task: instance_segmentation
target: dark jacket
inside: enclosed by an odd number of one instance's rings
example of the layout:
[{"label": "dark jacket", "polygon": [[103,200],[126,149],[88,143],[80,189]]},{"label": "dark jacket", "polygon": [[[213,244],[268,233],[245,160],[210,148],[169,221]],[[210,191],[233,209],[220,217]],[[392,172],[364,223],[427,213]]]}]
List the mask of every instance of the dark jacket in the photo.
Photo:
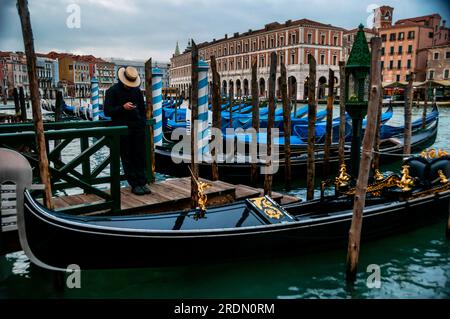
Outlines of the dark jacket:
[{"label": "dark jacket", "polygon": [[[145,127],[146,117],[146,110],[143,95],[139,87],[135,88],[126,88],[119,80],[119,82],[110,87],[106,92],[104,104],[104,111],[105,115],[111,118],[114,125],[125,125],[131,128],[141,128]],[[137,107],[132,110],[125,110],[122,106],[128,102],[132,102]]]}]

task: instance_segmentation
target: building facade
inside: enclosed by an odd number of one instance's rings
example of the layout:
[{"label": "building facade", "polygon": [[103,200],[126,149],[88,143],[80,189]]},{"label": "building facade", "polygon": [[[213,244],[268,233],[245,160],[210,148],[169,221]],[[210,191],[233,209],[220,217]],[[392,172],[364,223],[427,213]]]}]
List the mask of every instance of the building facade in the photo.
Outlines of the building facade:
[{"label": "building facade", "polygon": [[113,58],[109,58],[104,60],[114,64],[114,82],[115,84],[118,80],[118,70],[122,67],[132,66],[135,67],[138,72],[141,79],[140,89],[143,91],[145,90],[145,62],[143,61],[138,61],[121,59]]},{"label": "building facade", "polygon": [[91,78],[90,75],[89,62],[85,61],[82,57],[70,54],[59,54],[58,60],[59,64],[59,76],[64,88],[64,92],[66,96],[74,97],[78,97],[85,98],[90,96],[90,82]]},{"label": "building facade", "polygon": [[25,96],[30,96],[28,74],[25,54],[22,52],[0,52],[0,58],[2,67],[2,84],[1,82],[3,93],[6,88],[7,92],[7,96],[12,96],[14,87],[15,88],[23,87]]},{"label": "building facade", "polygon": [[374,19],[374,26],[382,40],[381,65],[382,63],[382,80],[387,84],[395,82],[405,82],[409,81],[410,73],[415,72],[415,81],[424,81],[426,78],[428,53],[427,49],[448,40],[449,29],[445,27],[445,21],[441,21],[441,16],[436,14],[399,20],[394,24],[392,24],[393,14],[394,9],[392,7],[384,6],[375,10]]},{"label": "building facade", "polygon": [[58,86],[59,82],[59,64],[57,59],[52,59],[43,54],[36,53],[36,66],[39,90],[41,97],[46,98],[55,98],[54,89]]},{"label": "building facade", "polygon": [[[286,21],[283,25],[277,22],[265,25],[264,29],[254,31],[250,30],[243,34],[235,33],[230,39],[226,34],[224,39],[199,44],[199,57],[209,63],[212,55],[216,57],[218,70],[221,77],[221,92],[226,95],[232,87],[235,96],[250,96],[251,74],[251,66],[253,58],[257,60],[259,93],[261,97],[267,97],[271,53],[276,51],[278,64],[282,62],[286,64],[290,95],[299,99],[307,99],[307,81],[309,70],[308,55],[314,56],[317,63],[317,87],[327,83],[330,68],[335,71],[335,83],[339,85],[339,61],[344,60],[343,47],[343,35],[344,29],[337,27],[305,19],[294,21]],[[187,93],[191,82],[190,73],[190,51],[189,46],[184,53],[175,55],[171,58],[170,75],[170,86],[178,88],[182,92]],[[319,98],[323,98],[325,94],[325,88],[319,88]],[[279,68],[276,83],[277,94],[279,92]],[[211,79],[211,69],[208,77]]]},{"label": "building facade", "polygon": [[[354,29],[345,31],[343,37],[343,47],[344,57],[345,61],[347,61],[350,55],[351,49],[352,49],[355,38],[358,31],[358,27]],[[369,44],[372,37],[376,36],[376,31],[372,29],[366,28],[364,28],[364,31],[366,38],[367,41]]]},{"label": "building facade", "polygon": [[433,47],[427,50],[428,61],[427,66],[427,79],[432,80],[450,80],[450,43],[446,43],[448,44]]}]

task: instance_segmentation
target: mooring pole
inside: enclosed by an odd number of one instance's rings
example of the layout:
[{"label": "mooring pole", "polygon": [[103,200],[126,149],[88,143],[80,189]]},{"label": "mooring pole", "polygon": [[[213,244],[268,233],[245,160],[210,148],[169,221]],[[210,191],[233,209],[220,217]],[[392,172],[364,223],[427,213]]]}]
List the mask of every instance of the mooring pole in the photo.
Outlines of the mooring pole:
[{"label": "mooring pole", "polygon": [[94,121],[98,121],[99,119],[99,82],[95,74],[94,75],[91,80],[91,95],[92,115],[92,120]]},{"label": "mooring pole", "polygon": [[430,86],[430,82],[428,81],[425,87],[424,105],[422,116],[422,129],[425,129],[426,127],[427,110],[428,104],[428,97]]},{"label": "mooring pole", "polygon": [[234,89],[233,85],[229,84],[229,120],[230,122],[229,127],[232,128],[233,128],[233,109],[234,93]]},{"label": "mooring pole", "polygon": [[[217,70],[217,64],[215,56],[211,56],[212,83],[212,102],[213,122],[212,124],[216,131],[217,132],[221,131],[221,116],[220,93],[220,76]],[[219,180],[218,157],[218,151],[215,146],[211,151],[212,159],[212,180],[215,181]],[[213,135],[212,137],[214,141],[215,139],[221,137]],[[219,143],[213,143],[217,145]]]},{"label": "mooring pole", "polygon": [[373,170],[374,172],[379,169],[380,169],[380,155],[381,131],[381,119],[382,115],[383,99],[383,88],[381,87],[379,94],[380,94],[379,101],[379,103],[377,111],[377,118],[376,129],[374,147],[374,152],[372,164]]},{"label": "mooring pole", "polygon": [[329,70],[328,90],[327,105],[326,128],[326,132],[324,150],[324,157],[323,178],[326,179],[330,176],[330,156],[332,140],[333,111],[334,95],[334,71],[330,69]]},{"label": "mooring pole", "polygon": [[15,108],[16,117],[18,118],[20,115],[21,111],[20,107],[19,96],[18,91],[16,87],[14,87],[13,92],[13,96]]},{"label": "mooring pole", "polygon": [[[25,99],[24,90],[22,86],[20,87],[19,88],[19,101],[20,105],[21,121],[23,122],[27,121],[27,115]],[[38,93],[39,95],[39,92]],[[39,96],[38,97],[39,99]]]},{"label": "mooring pole", "polygon": [[44,204],[49,209],[53,209],[51,184],[49,170],[49,164],[47,156],[46,144],[40,104],[40,102],[36,67],[36,57],[34,47],[33,36],[29,12],[27,4],[27,0],[17,0],[17,7],[20,18],[26,56],[31,99],[32,105],[32,111],[36,135],[36,140],[39,163],[39,169],[41,181],[45,186],[44,195]]},{"label": "mooring pole", "polygon": [[[146,125],[146,135],[145,133],[146,141],[146,171],[147,179],[149,183],[153,183],[155,180],[155,160],[154,129],[154,125]],[[146,109],[146,117],[147,121],[151,121],[153,118],[153,96],[152,83],[153,79],[152,70],[152,60],[151,58],[146,61],[144,65],[145,73],[145,87]]]},{"label": "mooring pole", "polygon": [[345,78],[346,80],[345,71],[345,64],[344,60],[339,62],[340,86],[340,95],[339,99],[340,109],[340,114],[339,119],[340,117],[339,136],[339,145],[338,149],[339,157],[339,168],[345,163],[345,141],[346,119],[345,102],[346,98],[345,93]]},{"label": "mooring pole", "polygon": [[307,162],[307,201],[314,199],[315,171],[315,135],[316,113],[316,101],[315,97],[316,93],[315,89],[316,77],[316,62],[315,58],[311,54],[308,57],[309,70],[308,87],[308,140],[307,155],[308,153]]},{"label": "mooring pole", "polygon": [[371,39],[371,70],[370,74],[371,80],[371,85],[369,97],[368,108],[367,123],[364,136],[362,153],[354,200],[353,214],[351,226],[349,233],[346,276],[347,282],[352,283],[356,280],[357,267],[359,258],[361,231],[362,225],[362,214],[364,209],[366,193],[375,137],[377,116],[379,104],[381,86],[380,82],[381,77],[380,58],[381,40],[378,36]]},{"label": "mooring pole", "polygon": [[286,190],[291,190],[291,148],[290,144],[291,136],[291,104],[288,96],[287,89],[287,73],[285,64],[281,62],[281,91],[283,107],[284,129],[284,146],[285,168],[285,186]]},{"label": "mooring pole", "polygon": [[[257,153],[258,149],[258,136],[260,120],[259,119],[259,94],[258,90],[257,67],[257,59],[255,56],[252,60],[252,76],[251,83],[252,105],[252,126],[256,134],[256,140],[252,141],[251,147],[254,148],[252,154]],[[257,168],[257,158],[252,157],[251,172],[251,182],[254,186],[257,182],[258,177]]]},{"label": "mooring pole", "polygon": [[407,101],[405,104],[404,121],[405,125],[404,136],[404,148],[403,152],[406,156],[406,154],[411,154],[411,145],[412,123],[412,116],[413,94],[413,85],[415,72],[411,72],[408,84],[408,96]]},{"label": "mooring pole", "polygon": [[198,186],[197,182],[199,177],[198,154],[198,129],[197,125],[198,115],[198,64],[199,61],[198,56],[198,50],[197,46],[192,39],[191,64],[191,125],[191,186],[191,208],[197,208],[199,203],[198,190]]},{"label": "mooring pole", "polygon": [[272,129],[274,125],[275,107],[276,109],[275,100],[275,90],[276,78],[277,60],[277,56],[275,52],[272,52],[271,55],[270,65],[269,84],[269,110],[268,114],[267,137],[267,148],[266,171],[264,183],[264,194],[270,196],[272,195],[272,182],[273,176],[271,172],[269,172],[272,168],[272,144],[273,146],[272,137]]}]

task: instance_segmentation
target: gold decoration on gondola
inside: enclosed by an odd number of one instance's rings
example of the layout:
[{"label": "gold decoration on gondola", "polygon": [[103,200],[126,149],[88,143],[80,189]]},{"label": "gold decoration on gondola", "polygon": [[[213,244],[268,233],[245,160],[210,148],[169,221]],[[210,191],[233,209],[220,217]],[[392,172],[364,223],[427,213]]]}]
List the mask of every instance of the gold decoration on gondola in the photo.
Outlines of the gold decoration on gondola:
[{"label": "gold decoration on gondola", "polygon": [[249,200],[260,210],[270,218],[279,220],[280,219],[284,216],[283,212],[278,208],[271,203],[266,197],[262,197],[258,198],[254,198]]},{"label": "gold decoration on gondola", "polygon": [[404,165],[402,171],[402,177],[398,185],[404,192],[412,190],[410,188],[414,186],[414,182],[413,178],[409,175],[409,165]]},{"label": "gold decoration on gondola", "polygon": [[[375,196],[381,196],[384,189],[398,186],[399,181],[400,183],[400,179],[397,175],[392,175],[380,181],[375,182],[374,184],[368,185],[366,193],[371,194]],[[344,193],[346,195],[354,195],[356,191],[356,188],[352,188],[352,189]]]},{"label": "gold decoration on gondola", "polygon": [[440,183],[443,184],[447,184],[449,181],[441,169],[440,171],[439,169],[438,174],[440,179]]},{"label": "gold decoration on gondola", "polygon": [[344,164],[342,164],[339,171],[340,172],[338,177],[336,177],[335,182],[336,186],[339,187],[347,187],[349,184],[351,177],[347,172],[346,165]]},{"label": "gold decoration on gondola", "polygon": [[450,155],[448,152],[441,148],[437,150],[435,149],[428,149],[424,151],[419,156],[428,160],[444,157]]},{"label": "gold decoration on gondola", "polygon": [[[198,208],[201,212],[195,216],[196,219],[200,219],[205,217],[207,202],[207,196],[205,193],[206,189],[207,189],[213,185],[200,181],[196,178],[194,178],[194,180],[197,185],[197,193],[196,193],[198,200]],[[189,166],[189,169],[192,175],[193,175],[192,171]]]},{"label": "gold decoration on gondola", "polygon": [[374,176],[375,181],[379,182],[384,180],[384,177],[378,168],[377,170],[376,168]]}]

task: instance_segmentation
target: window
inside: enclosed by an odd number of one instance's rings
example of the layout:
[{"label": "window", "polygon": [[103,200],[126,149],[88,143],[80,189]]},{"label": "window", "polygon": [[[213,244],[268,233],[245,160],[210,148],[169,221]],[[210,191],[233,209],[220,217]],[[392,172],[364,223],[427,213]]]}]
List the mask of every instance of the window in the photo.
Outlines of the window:
[{"label": "window", "polygon": [[279,57],[280,65],[284,63],[284,56],[282,52]]},{"label": "window", "polygon": [[227,48],[225,47],[223,51],[225,56],[226,54],[227,56]]},{"label": "window", "polygon": [[233,55],[234,53],[234,48],[232,45],[230,48],[230,55]]},{"label": "window", "polygon": [[412,53],[412,45],[408,45],[408,49],[407,53],[410,53],[408,54]]},{"label": "window", "polygon": [[434,78],[434,70],[430,70],[429,73],[428,79],[431,80],[435,79]]},{"label": "window", "polygon": [[307,38],[307,43],[310,44],[312,43],[312,34],[310,33],[308,33]]},{"label": "window", "polygon": [[400,75],[396,75],[396,82],[400,82]]},{"label": "window", "polygon": [[347,35],[347,41],[350,42],[351,42],[351,35]]},{"label": "window", "polygon": [[398,50],[398,54],[402,54],[403,52],[402,48],[404,47],[400,46],[399,46]]},{"label": "window", "polygon": [[386,34],[382,34],[381,37],[382,42],[386,42],[387,37]]},{"label": "window", "polygon": [[449,69],[445,69],[444,72],[444,79],[448,79],[449,77]]},{"label": "window", "polygon": [[69,70],[73,70],[73,65],[69,65]]},{"label": "window", "polygon": [[284,43],[284,38],[282,35],[279,39],[280,44],[278,45],[282,46],[286,45]]},{"label": "window", "polygon": [[385,54],[385,47],[382,47],[381,50],[381,55],[384,56]]},{"label": "window", "polygon": [[241,50],[241,46],[239,45],[238,44],[236,53],[238,54],[242,53],[240,52]]},{"label": "window", "polygon": [[429,38],[432,39],[434,35],[433,32],[429,32],[428,35]]},{"label": "window", "polygon": [[408,83],[410,79],[410,74],[406,74],[405,77],[405,79]]},{"label": "window", "polygon": [[384,61],[381,61],[380,66],[381,64],[381,68],[383,71],[384,67]]},{"label": "window", "polygon": [[335,55],[333,55],[333,65],[337,65],[337,56]]},{"label": "window", "polygon": [[274,46],[274,38],[271,38],[270,41],[270,48],[273,48]]},{"label": "window", "polygon": [[241,68],[241,62],[239,59],[237,62],[237,69],[240,70]]},{"label": "window", "polygon": [[265,49],[265,40],[262,40],[261,43],[261,49]]},{"label": "window", "polygon": [[309,58],[311,55],[312,54],[308,52],[306,57],[306,61],[307,65],[309,62]]},{"label": "window", "polygon": [[320,56],[320,64],[323,64],[321,65],[325,64],[325,56],[326,55],[322,54]]},{"label": "window", "polygon": [[415,31],[409,31],[408,34],[408,39],[414,39],[415,35]]},{"label": "window", "polygon": [[390,55],[393,55],[394,53],[394,46],[391,46],[390,49]]},{"label": "window", "polygon": [[334,46],[338,46],[338,37],[336,36],[334,36],[333,40],[333,44]]},{"label": "window", "polygon": [[392,59],[389,63],[389,69],[393,69],[393,61]]},{"label": "window", "polygon": [[398,40],[404,40],[404,32],[400,32],[398,35]]},{"label": "window", "polygon": [[325,35],[323,34],[321,34],[321,43],[319,44],[324,45],[325,45]]},{"label": "window", "polygon": [[245,60],[244,63],[244,69],[248,69],[249,67],[248,60]]},{"label": "window", "polygon": [[252,51],[255,51],[256,49],[256,42],[255,40],[252,44]]},{"label": "window", "polygon": [[295,53],[292,53],[291,55],[291,59],[290,64],[292,64],[290,65],[295,64]]},{"label": "window", "polygon": [[260,61],[260,67],[264,67],[265,65],[264,56],[261,56]]},{"label": "window", "polygon": [[450,51],[447,51],[446,54],[446,59],[450,59]]},{"label": "window", "polygon": [[396,39],[396,33],[391,33],[389,39],[391,41],[395,41]]},{"label": "window", "polygon": [[439,52],[435,52],[433,56],[434,61],[435,60],[438,60],[439,58]]},{"label": "window", "polygon": [[249,44],[247,43],[245,43],[244,48],[244,52],[248,52]]},{"label": "window", "polygon": [[292,34],[291,35],[291,44],[296,44],[296,34],[294,33]]},{"label": "window", "polygon": [[401,67],[402,62],[401,64],[401,62],[403,61],[399,60],[397,62],[397,68],[400,69]]},{"label": "window", "polygon": [[411,67],[411,61],[409,58],[407,61],[407,68],[410,69]]}]

